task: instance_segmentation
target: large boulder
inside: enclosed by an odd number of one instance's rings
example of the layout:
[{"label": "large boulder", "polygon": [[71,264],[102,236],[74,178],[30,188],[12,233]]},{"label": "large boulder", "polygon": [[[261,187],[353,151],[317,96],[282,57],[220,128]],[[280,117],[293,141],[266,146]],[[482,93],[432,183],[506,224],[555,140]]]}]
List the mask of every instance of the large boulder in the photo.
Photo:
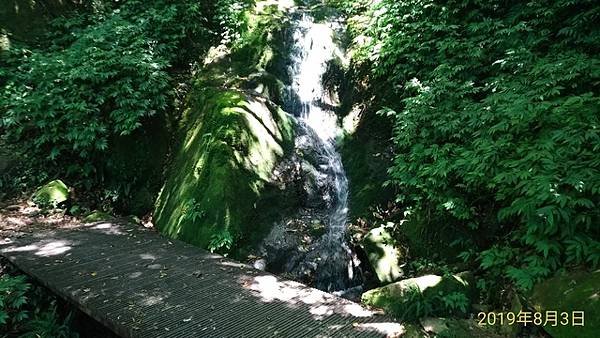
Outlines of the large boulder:
[{"label": "large boulder", "polygon": [[284,14],[272,6],[256,6],[244,13],[253,24],[248,26],[240,43],[230,48],[213,47],[203,59],[202,70],[194,73],[194,83],[181,107],[181,117],[174,121],[178,128],[169,161],[170,165],[165,172],[166,180],[155,203],[154,224],[165,235],[237,257],[244,257],[264,239],[275,222],[288,212],[287,208],[296,203],[296,197],[277,183],[276,166],[293,151],[294,120],[277,105],[281,89],[277,74],[270,75],[273,63],[286,51],[275,48],[283,23],[281,18]]},{"label": "large boulder", "polygon": [[[545,313],[545,311],[557,311],[559,320],[561,320],[563,311],[568,314],[568,324],[555,326],[549,325],[543,327],[552,337],[559,338],[566,337],[591,338],[598,337],[600,330],[600,269],[592,272],[578,271],[558,275],[534,286],[531,296],[527,300],[529,304],[538,312]],[[583,311],[584,317],[584,326],[573,326],[573,311]]]},{"label": "large boulder", "polygon": [[45,207],[55,207],[69,199],[69,189],[63,181],[59,180],[55,180],[48,183],[37,189],[37,190],[33,195],[33,201],[40,206]]},{"label": "large boulder", "polygon": [[363,240],[361,246],[366,254],[370,264],[375,272],[377,277],[381,283],[385,284],[393,282],[401,278],[403,273],[400,267],[400,262],[402,255],[400,250],[390,232],[390,228],[385,226],[380,226],[369,231]]},{"label": "large boulder", "polygon": [[416,299],[424,304],[434,305],[439,303],[439,297],[455,293],[459,293],[464,294],[467,298],[467,307],[469,307],[475,295],[475,289],[471,274],[466,272],[461,274],[440,276],[436,275],[427,275],[403,280],[374,289],[368,291],[363,294],[361,300],[365,304],[383,309],[390,314],[399,317],[405,317],[407,309],[413,306]]},{"label": "large boulder", "polygon": [[165,235],[214,250],[227,251],[229,247],[251,246],[262,240],[274,221],[265,219],[271,210],[279,210],[279,205],[288,201],[276,196],[277,189],[271,190],[273,183],[273,170],[281,157],[293,147],[292,122],[287,114],[261,97],[233,90],[216,89],[200,89],[194,93],[190,106],[180,121],[182,127],[180,140],[175,147],[173,160],[164,185],[157,199],[154,217],[156,227]]}]

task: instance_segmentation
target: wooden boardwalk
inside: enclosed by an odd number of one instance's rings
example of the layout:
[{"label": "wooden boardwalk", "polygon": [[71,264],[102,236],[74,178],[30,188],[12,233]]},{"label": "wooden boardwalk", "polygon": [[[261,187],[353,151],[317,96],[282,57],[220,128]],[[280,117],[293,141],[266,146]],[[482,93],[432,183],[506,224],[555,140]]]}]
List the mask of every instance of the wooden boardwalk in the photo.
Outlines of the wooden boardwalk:
[{"label": "wooden boardwalk", "polygon": [[122,337],[229,337],[233,338],[252,337],[392,337],[402,333],[403,327],[354,303],[306,286],[272,275],[181,242],[167,239],[154,232],[135,225],[117,222],[101,222],[66,230],[39,231],[0,243],[0,253],[23,271]]}]

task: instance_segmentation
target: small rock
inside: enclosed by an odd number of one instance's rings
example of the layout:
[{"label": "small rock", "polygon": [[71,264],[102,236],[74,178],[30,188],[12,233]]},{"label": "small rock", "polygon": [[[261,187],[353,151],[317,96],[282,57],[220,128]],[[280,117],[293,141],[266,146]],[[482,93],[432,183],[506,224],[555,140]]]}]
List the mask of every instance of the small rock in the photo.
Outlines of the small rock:
[{"label": "small rock", "polygon": [[114,217],[108,213],[96,210],[88,214],[83,218],[83,222],[86,223],[92,223],[102,221],[108,221],[114,219]]},{"label": "small rock", "polygon": [[10,205],[5,208],[8,211],[18,211],[20,210],[20,206],[18,205]]},{"label": "small rock", "polygon": [[253,264],[253,267],[256,269],[263,271],[265,271],[266,267],[266,260],[261,258],[261,259],[256,260]]}]

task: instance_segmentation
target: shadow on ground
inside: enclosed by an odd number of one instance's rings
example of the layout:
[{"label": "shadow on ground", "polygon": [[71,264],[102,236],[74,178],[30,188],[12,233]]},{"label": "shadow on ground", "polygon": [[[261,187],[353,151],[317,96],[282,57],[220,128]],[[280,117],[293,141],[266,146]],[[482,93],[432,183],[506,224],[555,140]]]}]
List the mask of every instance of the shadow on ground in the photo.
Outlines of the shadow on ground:
[{"label": "shadow on ground", "polygon": [[366,309],[359,305],[298,283],[286,280],[178,241],[169,240],[148,229],[123,222],[99,222],[66,229],[43,229],[2,240],[0,244],[0,254],[63,298],[75,303],[84,312],[124,337],[263,337],[392,337],[401,335],[405,327],[377,313]]}]

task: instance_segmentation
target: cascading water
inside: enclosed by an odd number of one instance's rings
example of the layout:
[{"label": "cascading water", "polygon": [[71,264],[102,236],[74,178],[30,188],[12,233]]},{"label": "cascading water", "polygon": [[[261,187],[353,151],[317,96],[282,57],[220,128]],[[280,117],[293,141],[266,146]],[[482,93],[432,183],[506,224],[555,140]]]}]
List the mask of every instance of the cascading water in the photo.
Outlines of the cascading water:
[{"label": "cascading water", "polygon": [[344,290],[362,283],[357,260],[347,243],[346,232],[346,225],[348,209],[348,182],[341,158],[335,147],[335,142],[340,130],[335,113],[331,110],[331,97],[323,85],[322,79],[327,69],[328,62],[342,53],[334,42],[334,23],[326,22],[316,23],[308,13],[299,12],[296,16],[291,32],[293,33],[289,69],[291,84],[287,87],[286,109],[297,117],[298,123],[296,134],[296,148],[308,151],[315,155],[313,161],[316,165],[316,175],[317,185],[321,187],[319,195],[325,206],[327,216],[325,233],[304,252],[288,260],[285,271],[295,276],[311,276],[312,283],[318,288],[328,291]]},{"label": "cascading water", "polygon": [[294,45],[291,58],[290,75],[293,83],[288,87],[287,104],[288,110],[298,116],[300,130],[297,142],[311,141],[312,145],[317,147],[316,151],[320,156],[322,173],[333,182],[335,196],[323,196],[333,206],[329,227],[329,232],[344,233],[346,228],[345,224],[347,215],[348,183],[340,155],[335,148],[335,139],[339,131],[336,115],[331,111],[323,108],[329,100],[329,95],[322,85],[322,77],[326,71],[327,64],[339,50],[333,41],[333,30],[327,23],[314,23],[313,19],[306,13],[302,13],[301,17],[294,28]]}]

